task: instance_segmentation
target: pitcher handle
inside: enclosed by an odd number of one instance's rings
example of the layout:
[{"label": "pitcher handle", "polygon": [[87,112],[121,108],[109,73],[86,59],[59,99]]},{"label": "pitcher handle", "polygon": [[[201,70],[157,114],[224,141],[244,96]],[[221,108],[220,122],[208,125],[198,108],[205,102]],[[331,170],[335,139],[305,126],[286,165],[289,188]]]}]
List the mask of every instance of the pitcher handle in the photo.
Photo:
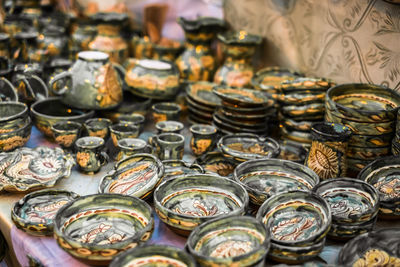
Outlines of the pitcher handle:
[{"label": "pitcher handle", "polygon": [[52,92],[56,95],[62,95],[66,93],[69,89],[67,85],[66,85],[62,88],[60,90],[56,90],[56,82],[63,79],[71,79],[72,81],[72,75],[70,72],[66,71],[61,73],[60,73],[51,78],[49,82],[49,87]]}]

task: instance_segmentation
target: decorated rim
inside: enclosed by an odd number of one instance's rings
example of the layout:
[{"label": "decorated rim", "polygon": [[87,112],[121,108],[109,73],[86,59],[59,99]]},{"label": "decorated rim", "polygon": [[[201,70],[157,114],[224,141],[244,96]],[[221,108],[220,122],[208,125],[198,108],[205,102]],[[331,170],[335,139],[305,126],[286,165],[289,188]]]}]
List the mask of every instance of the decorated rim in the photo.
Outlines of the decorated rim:
[{"label": "decorated rim", "polygon": [[18,102],[10,102],[6,101],[8,102],[0,102],[0,109],[5,111],[5,113],[1,114],[0,115],[0,123],[10,121],[24,116],[28,114],[28,108],[26,104]]},{"label": "decorated rim", "polygon": [[321,78],[299,77],[298,77],[293,80],[287,80],[282,82],[280,87],[283,92],[288,92],[301,90],[300,91],[308,90],[306,91],[326,91],[330,88],[336,84],[332,81],[333,80],[322,78]]},{"label": "decorated rim", "polygon": [[112,124],[111,120],[104,118],[91,118],[93,119],[89,119],[84,122],[85,127],[86,127],[92,130],[95,129],[102,129],[107,128]]},{"label": "decorated rim", "polygon": [[[186,243],[186,247],[189,251],[191,255],[204,261],[212,262],[216,264],[220,263],[235,262],[239,262],[259,252],[263,251],[260,256],[261,259],[267,254],[270,244],[270,232],[267,226],[253,217],[247,216],[224,216],[226,217],[217,218],[204,223],[194,229],[189,236]],[[197,247],[213,238],[219,241],[221,241],[217,236],[228,232],[229,230],[234,231],[239,231],[248,235],[257,236],[259,243],[249,251],[239,255],[231,257],[224,255],[221,257],[214,257],[201,253]],[[261,260],[257,258],[252,260],[253,263]],[[236,243],[236,240],[232,241]],[[227,240],[229,240],[228,236]]]},{"label": "decorated rim", "polygon": [[147,142],[139,138],[124,138],[119,140],[118,141],[118,147],[124,149],[130,150],[131,149],[140,149],[144,148],[147,144]]},{"label": "decorated rim", "polygon": [[184,142],[185,138],[183,135],[171,132],[166,132],[158,135],[157,136],[157,141],[166,144],[172,144]]},{"label": "decorated rim", "polygon": [[163,103],[158,103],[153,105],[152,108],[155,112],[166,113],[175,113],[181,111],[181,107],[177,104],[172,102],[161,102]]},{"label": "decorated rim", "polygon": [[163,132],[171,132],[183,130],[184,126],[181,122],[175,121],[159,121],[161,122],[157,122],[155,126],[156,128],[157,129]]},{"label": "decorated rim", "polygon": [[227,135],[232,135],[244,133],[252,134],[261,136],[265,136],[267,134],[268,126],[268,124],[265,128],[259,129],[252,129],[242,126],[244,127],[238,127],[240,126],[230,124],[225,122],[220,119],[217,114],[213,114],[213,116],[212,125],[216,126],[218,129],[220,131]]},{"label": "decorated rim", "polygon": [[76,146],[82,148],[93,148],[101,146],[105,144],[104,138],[92,136],[88,136],[86,137],[82,137],[76,140],[75,145]]},{"label": "decorated rim", "polygon": [[201,135],[206,135],[215,134],[217,131],[216,127],[211,125],[203,124],[195,124],[190,127],[190,131],[193,133]]},{"label": "decorated rim", "polygon": [[238,88],[218,86],[213,88],[213,92],[222,99],[229,102],[236,102],[249,105],[265,105],[271,102],[271,107],[273,102],[272,97],[268,94],[264,92],[250,89],[242,88],[238,89]]},{"label": "decorated rim", "polygon": [[223,33],[218,34],[217,37],[220,41],[226,44],[231,45],[232,45],[255,46],[261,44],[262,40],[262,37],[260,36],[248,33],[247,31],[242,30],[240,31],[231,31]]},{"label": "decorated rim", "polygon": [[187,95],[193,99],[201,104],[214,108],[219,105],[221,104],[221,102],[220,98],[213,93],[213,88],[218,85],[210,82],[200,81],[199,82],[195,82],[187,85],[186,87],[186,91]]},{"label": "decorated rim", "polygon": [[218,151],[211,151],[213,152],[208,152],[205,154],[197,158],[195,162],[202,166],[203,167],[205,171],[209,172],[216,173],[221,176],[231,176],[237,164],[231,159],[228,158],[224,156],[224,154]]}]

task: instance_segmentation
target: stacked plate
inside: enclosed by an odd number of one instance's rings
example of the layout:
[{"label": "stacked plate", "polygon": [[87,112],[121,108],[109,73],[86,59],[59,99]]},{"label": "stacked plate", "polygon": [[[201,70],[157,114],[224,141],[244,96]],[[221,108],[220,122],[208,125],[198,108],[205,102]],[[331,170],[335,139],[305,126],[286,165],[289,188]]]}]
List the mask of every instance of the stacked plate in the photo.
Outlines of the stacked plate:
[{"label": "stacked plate", "polygon": [[213,92],[221,99],[221,107],[217,108],[213,115],[213,124],[223,133],[227,134],[243,132],[246,133],[251,133],[259,135],[266,135],[268,130],[268,121],[272,114],[273,106],[275,102],[270,94],[264,92],[242,88],[234,88],[222,86],[219,86],[214,88]]},{"label": "stacked plate", "polygon": [[355,177],[361,169],[374,160],[379,157],[389,155],[391,150],[391,144],[395,131],[395,126],[397,114],[397,109],[400,104],[400,96],[397,92],[382,86],[367,84],[343,84],[332,88],[327,92],[325,107],[326,108],[325,121],[339,123],[349,127],[354,132],[350,139],[347,152],[348,174]]},{"label": "stacked plate", "polygon": [[220,98],[216,96],[213,92],[213,88],[216,84],[208,82],[196,82],[187,85],[186,90],[186,99],[188,107],[188,116],[189,122],[194,124],[198,123],[211,124],[213,114],[215,110],[221,103]]},{"label": "stacked plate", "polygon": [[312,141],[310,129],[313,123],[324,120],[324,104],[326,91],[333,86],[333,82],[329,80],[321,78],[297,78],[295,79],[282,82],[280,87],[281,93],[278,97],[278,100],[280,104],[280,114],[282,135],[283,139],[294,141],[305,146],[310,146]]}]

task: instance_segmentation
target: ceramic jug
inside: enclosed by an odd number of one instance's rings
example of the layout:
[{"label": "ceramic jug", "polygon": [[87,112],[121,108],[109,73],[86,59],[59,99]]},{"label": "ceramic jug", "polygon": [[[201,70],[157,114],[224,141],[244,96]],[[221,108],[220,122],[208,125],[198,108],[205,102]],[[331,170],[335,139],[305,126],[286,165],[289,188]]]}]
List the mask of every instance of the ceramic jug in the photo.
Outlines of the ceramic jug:
[{"label": "ceramic jug", "polygon": [[[117,72],[110,61],[108,54],[97,51],[83,51],[78,54],[78,59],[68,71],[58,74],[51,78],[49,84],[51,89],[54,94],[62,96],[62,102],[70,106],[81,109],[88,109],[99,110],[112,108],[117,106],[122,100],[122,86]],[[65,86],[61,88],[60,83]]]},{"label": "ceramic jug", "polygon": [[222,30],[225,26],[224,21],[216,18],[206,17],[201,17],[195,20],[188,20],[182,17],[178,18],[178,23],[181,25],[185,32],[186,43],[185,46],[185,51],[177,58],[176,63],[180,71],[180,77],[185,80],[195,81],[204,80],[208,81],[213,78],[217,65],[216,61],[211,48],[211,44],[217,32]]}]

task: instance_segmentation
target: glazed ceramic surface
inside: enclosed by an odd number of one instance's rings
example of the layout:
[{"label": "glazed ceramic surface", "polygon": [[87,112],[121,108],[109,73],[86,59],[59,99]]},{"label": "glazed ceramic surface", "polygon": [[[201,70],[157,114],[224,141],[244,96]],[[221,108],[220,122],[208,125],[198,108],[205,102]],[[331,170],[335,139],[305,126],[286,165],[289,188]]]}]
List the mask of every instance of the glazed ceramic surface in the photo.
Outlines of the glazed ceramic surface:
[{"label": "glazed ceramic surface", "polygon": [[281,152],[277,158],[281,159],[288,160],[298,163],[303,164],[308,153],[308,150],[302,146],[287,140],[285,140],[279,143]]},{"label": "glazed ceramic surface", "polygon": [[85,121],[84,125],[83,125],[87,132],[89,136],[99,137],[104,139],[106,141],[109,136],[109,128],[112,124],[111,120],[103,118],[94,118]]},{"label": "glazed ceramic surface", "polygon": [[152,140],[153,150],[154,152],[160,160],[179,159],[183,159],[185,137],[183,135],[174,133],[166,132],[168,133],[162,133],[153,137]]},{"label": "glazed ceramic surface", "polygon": [[137,138],[124,138],[118,141],[118,147],[119,151],[117,155],[117,161],[119,161],[128,157],[141,153],[150,153],[152,152],[152,148],[147,143],[147,142],[141,139]]},{"label": "glazed ceramic surface", "polygon": [[139,127],[139,132],[142,132],[144,128],[145,124],[145,116],[135,113],[133,114],[122,114],[118,117],[118,121],[121,123],[132,123],[137,126]]},{"label": "glazed ceramic surface", "polygon": [[213,89],[216,85],[216,84],[208,82],[195,82],[193,83],[189,83],[186,87],[186,92],[187,96],[191,98],[195,101],[199,103],[209,107],[214,108],[220,105],[222,103],[221,102],[220,98],[213,93]]},{"label": "glazed ceramic surface", "polygon": [[20,200],[14,204],[11,214],[11,217],[15,225],[20,229],[32,235],[38,236],[53,235],[53,221],[58,210],[70,201],[79,197],[76,193],[62,190],[43,190],[28,194]]},{"label": "glazed ceramic surface", "polygon": [[190,127],[190,130],[192,134],[192,137],[190,141],[190,146],[194,154],[198,156],[208,152],[212,150],[216,142],[217,136],[217,131],[216,127],[209,125],[195,124]]},{"label": "glazed ceramic surface", "polygon": [[21,148],[12,152],[0,153],[0,162],[2,171],[0,178],[0,191],[19,192],[26,192],[26,191],[54,186],[58,180],[65,177],[69,177],[74,161],[70,155],[66,154],[59,148],[52,149],[47,147],[38,147],[34,149],[26,148]]},{"label": "glazed ceramic surface", "polygon": [[260,160],[253,160],[242,163],[235,168],[234,173],[234,179],[245,187],[252,202],[257,205],[261,205],[266,200],[272,196],[283,192],[295,190],[303,190],[308,191],[315,187],[319,182],[319,178],[315,172],[303,165],[295,163],[290,161],[277,159],[264,159]]},{"label": "glazed ceramic surface", "polygon": [[38,38],[38,49],[42,52],[44,56],[43,61],[49,61],[54,58],[67,55],[68,38],[63,27],[58,26],[54,25],[49,25],[43,29],[41,34]]},{"label": "glazed ceramic surface", "polygon": [[206,172],[210,173],[214,173],[219,175],[222,176],[232,176],[234,170],[237,164],[234,160],[229,158],[225,157],[223,153],[215,151],[216,152],[209,152],[196,159],[196,162],[202,166]]},{"label": "glazed ceramic surface", "polygon": [[171,133],[178,133],[178,134],[184,129],[184,125],[180,122],[176,121],[163,121],[156,123],[156,125],[155,126],[158,132],[158,134],[170,132]]},{"label": "glazed ceramic surface", "polygon": [[0,79],[0,102],[18,102],[19,98],[16,89],[6,78],[2,77]]},{"label": "glazed ceramic surface", "polygon": [[174,62],[181,53],[183,52],[184,48],[183,43],[176,41],[164,38],[162,38],[160,42],[158,44],[154,44],[153,49],[153,59],[159,60],[163,60],[167,61]]},{"label": "glazed ceramic surface", "polygon": [[211,219],[224,215],[243,215],[248,203],[248,197],[247,193],[243,187],[234,181],[221,177],[204,174],[198,174],[196,175],[189,175],[165,181],[160,184],[154,192],[154,201],[156,212],[162,221],[179,234],[186,235],[200,224]]},{"label": "glazed ceramic surface", "polygon": [[[30,138],[31,132],[32,122],[29,116],[20,124],[19,128],[15,129],[3,129],[3,133],[0,133],[0,151],[3,152],[10,151],[15,149],[21,147],[27,143]],[[11,123],[12,122],[8,123],[10,125]]]},{"label": "glazed ceramic surface", "polygon": [[58,212],[54,220],[54,228],[55,238],[60,247],[74,257],[91,265],[108,265],[113,258],[120,253],[147,241],[152,235],[154,224],[151,207],[143,201],[137,198],[125,195],[115,194],[97,194],[93,195],[89,195],[78,198],[62,207]]},{"label": "glazed ceramic surface", "polygon": [[260,105],[268,106],[272,106],[273,101],[270,95],[266,93],[260,91],[247,89],[243,88],[238,89],[230,87],[222,87],[218,86],[213,89],[213,92],[223,100],[233,104],[241,104],[245,106]]},{"label": "glazed ceramic surface", "polygon": [[99,193],[115,193],[133,196],[144,199],[152,193],[154,189],[159,183],[164,174],[164,167],[160,160],[149,154],[136,154],[121,161],[116,164],[115,169],[102,178],[99,185]]},{"label": "glazed ceramic surface", "polygon": [[16,130],[20,128],[25,125],[28,120],[29,115],[28,108],[25,104],[17,102],[0,102],[0,125],[1,129],[0,133],[5,133]]},{"label": "glazed ceramic surface", "polygon": [[104,139],[97,137],[93,137],[89,136],[87,137],[82,137],[78,139],[75,143],[76,156],[76,161],[79,166],[81,171],[86,172],[84,173],[92,174],[99,171],[103,165],[105,165],[108,161],[108,155],[103,150],[105,143]]},{"label": "glazed ceramic surface", "polygon": [[187,248],[201,266],[253,266],[263,261],[268,251],[270,244],[270,233],[266,226],[252,217],[246,216],[227,216],[209,221],[196,228],[190,235],[187,242]]},{"label": "glazed ceramic surface", "polygon": [[256,72],[252,79],[252,84],[254,88],[272,93],[277,93],[277,90],[279,90],[281,83],[287,80],[294,80],[295,78],[303,76],[302,74],[296,72],[291,70],[278,67],[267,67]]},{"label": "glazed ceramic surface", "polygon": [[161,121],[178,121],[180,118],[181,111],[181,107],[177,104],[172,102],[162,102],[160,103],[154,104],[152,107],[152,114],[153,120],[156,124],[157,123]]},{"label": "glazed ceramic surface", "polygon": [[205,172],[202,166],[199,165],[194,163],[190,164],[182,160],[164,160],[162,162],[165,169],[165,172],[163,177],[162,180],[167,180],[175,178],[181,176],[195,174],[202,174]]},{"label": "glazed ceramic surface", "polygon": [[115,147],[118,147],[118,141],[125,138],[137,138],[139,135],[139,127],[136,125],[132,123],[120,122],[109,127],[111,134],[111,138]]},{"label": "glazed ceramic surface", "polygon": [[72,147],[75,142],[79,137],[82,128],[82,124],[77,122],[67,121],[59,121],[52,125],[51,129],[53,133],[53,136],[56,142],[62,146],[64,148],[68,148]]}]

